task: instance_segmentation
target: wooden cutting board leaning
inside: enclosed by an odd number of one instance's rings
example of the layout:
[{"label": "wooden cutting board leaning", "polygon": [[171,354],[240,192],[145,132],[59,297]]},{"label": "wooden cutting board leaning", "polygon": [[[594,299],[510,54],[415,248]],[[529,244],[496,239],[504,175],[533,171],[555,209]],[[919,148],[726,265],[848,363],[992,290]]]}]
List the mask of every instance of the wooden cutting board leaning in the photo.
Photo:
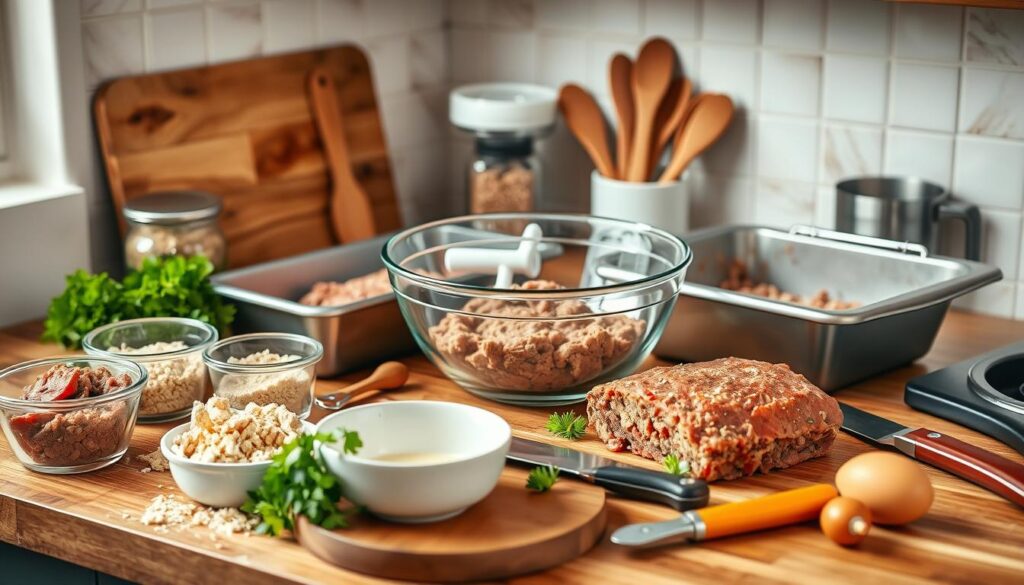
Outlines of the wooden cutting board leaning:
[{"label": "wooden cutting board leaning", "polygon": [[314,66],[330,73],[340,110],[339,116],[351,175],[365,193],[372,211],[374,233],[384,233],[402,226],[370,66],[364,53],[352,45],[258,59],[117,79],[99,88],[94,103],[94,115],[113,203],[118,215],[126,200],[156,191],[187,189],[207,191],[221,197],[225,206],[220,220],[228,241],[228,266],[240,267],[330,246],[346,240],[333,211],[338,202],[331,199],[331,175],[309,97],[307,79]]}]

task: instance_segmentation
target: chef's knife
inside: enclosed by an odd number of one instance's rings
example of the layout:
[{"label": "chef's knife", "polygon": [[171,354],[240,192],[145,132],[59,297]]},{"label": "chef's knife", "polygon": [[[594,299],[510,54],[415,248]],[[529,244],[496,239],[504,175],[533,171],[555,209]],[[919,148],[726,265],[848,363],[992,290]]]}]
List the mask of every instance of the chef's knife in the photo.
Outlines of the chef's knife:
[{"label": "chef's knife", "polygon": [[567,474],[572,475],[623,496],[664,504],[681,511],[699,508],[706,505],[709,497],[709,491],[706,481],[634,467],[625,466],[599,456],[534,441],[513,437],[507,458],[514,462],[532,465],[550,465]]},{"label": "chef's knife", "polygon": [[987,489],[1024,508],[1024,466],[1000,456],[941,433],[924,428],[910,428],[843,403],[839,403],[844,416],[842,429],[852,435],[873,445],[895,449],[908,456],[953,474]]}]

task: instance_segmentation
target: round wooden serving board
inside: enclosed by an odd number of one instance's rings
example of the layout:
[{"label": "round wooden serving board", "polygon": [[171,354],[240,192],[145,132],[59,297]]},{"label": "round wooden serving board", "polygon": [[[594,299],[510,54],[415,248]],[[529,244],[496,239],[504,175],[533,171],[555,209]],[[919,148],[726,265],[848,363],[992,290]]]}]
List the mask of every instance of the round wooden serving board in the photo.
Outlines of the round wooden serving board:
[{"label": "round wooden serving board", "polygon": [[386,522],[367,514],[354,518],[350,527],[333,531],[325,530],[300,518],[297,534],[300,543],[320,558],[346,569],[385,578],[437,582],[453,582],[498,579],[540,570],[562,564],[588,551],[603,534],[606,522],[604,490],[564,477],[547,493],[535,493],[525,488],[526,471],[506,468],[493,492],[482,501],[455,518],[428,524],[402,524]]}]

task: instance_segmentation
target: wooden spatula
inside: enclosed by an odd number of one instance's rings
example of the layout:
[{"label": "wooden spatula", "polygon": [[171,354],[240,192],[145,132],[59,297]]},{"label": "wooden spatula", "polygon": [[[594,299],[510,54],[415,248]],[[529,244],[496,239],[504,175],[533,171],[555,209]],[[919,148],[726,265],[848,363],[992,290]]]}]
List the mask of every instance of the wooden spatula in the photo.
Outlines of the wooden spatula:
[{"label": "wooden spatula", "polygon": [[632,148],[626,180],[640,182],[646,181],[656,113],[664,95],[671,82],[676,62],[676,54],[671,45],[664,39],[656,38],[647,42],[641,49],[633,70],[633,92],[636,111],[636,121]]},{"label": "wooden spatula", "polygon": [[559,98],[559,108],[565,118],[569,128],[589,155],[600,173],[606,177],[613,178],[617,176],[610,154],[604,117],[596,101],[586,90],[575,84],[567,84],[561,88]]},{"label": "wooden spatula", "polygon": [[726,96],[717,94],[707,94],[700,97],[688,119],[686,124],[679,129],[681,135],[673,152],[669,163],[659,180],[659,184],[667,184],[676,180],[691,161],[720,137],[730,122],[734,109],[731,99]]},{"label": "wooden spatula", "polygon": [[344,134],[342,111],[335,89],[333,77],[327,69],[317,67],[312,70],[308,78],[308,85],[315,122],[323,144],[331,182],[330,211],[332,226],[339,241],[345,243],[366,239],[376,235],[375,221],[369,198],[353,173]]},{"label": "wooden spatula", "polygon": [[630,58],[623,54],[619,53],[613,57],[609,67],[609,82],[611,95],[616,113],[617,122],[616,141],[616,160],[617,178],[624,178],[627,173],[635,120],[635,111],[632,92],[632,74],[633,64]]},{"label": "wooden spatula", "polygon": [[671,83],[659,107],[655,120],[654,130],[655,136],[647,171],[647,177],[653,171],[659,160],[665,147],[676,133],[690,102],[692,87],[690,79],[676,78]]}]

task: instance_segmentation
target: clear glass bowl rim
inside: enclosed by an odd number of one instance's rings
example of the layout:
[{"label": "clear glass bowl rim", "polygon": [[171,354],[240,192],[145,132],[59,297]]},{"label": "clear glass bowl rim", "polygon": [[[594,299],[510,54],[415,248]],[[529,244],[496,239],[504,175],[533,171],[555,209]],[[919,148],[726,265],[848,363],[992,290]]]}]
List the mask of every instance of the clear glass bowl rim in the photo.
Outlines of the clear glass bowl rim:
[{"label": "clear glass bowl rim", "polygon": [[99,396],[55,401],[36,401],[0,396],[0,405],[20,409],[65,411],[74,410],[80,407],[92,407],[139,395],[148,381],[148,373],[146,369],[134,361],[124,359],[85,355],[66,355],[25,361],[0,370],[0,380],[22,371],[41,366],[48,366],[75,361],[86,361],[118,366],[122,370],[128,370],[130,375],[135,374],[133,383],[127,387],[117,391]]},{"label": "clear glass bowl rim", "polygon": [[[258,332],[228,337],[206,348],[203,353],[203,359],[207,366],[221,373],[247,374],[284,372],[306,367],[316,364],[322,359],[324,351],[323,346],[319,341],[310,337],[298,334],[265,332]],[[237,364],[219,360],[213,357],[213,352],[234,343],[257,340],[285,340],[298,342],[310,346],[311,350],[308,354],[296,360],[266,364]]]},{"label": "clear glass bowl rim", "polygon": [[[174,357],[178,357],[205,350],[218,341],[219,335],[215,327],[208,323],[195,319],[180,317],[149,317],[114,322],[91,330],[84,338],[82,344],[83,348],[88,354],[103,357],[113,357],[141,363],[147,363],[166,360]],[[107,349],[96,346],[93,342],[100,334],[126,326],[133,325],[158,324],[161,323],[176,323],[194,327],[206,333],[207,337],[202,343],[181,349],[158,353],[132,354],[108,351]]]},{"label": "clear glass bowl rim", "polygon": [[[472,296],[500,296],[506,299],[520,298],[534,300],[545,298],[566,298],[591,297],[596,295],[641,290],[648,286],[673,277],[685,270],[693,260],[692,250],[686,242],[667,231],[642,223],[585,214],[518,212],[514,213],[494,213],[465,215],[437,220],[400,231],[389,238],[381,250],[381,258],[388,270],[431,289]],[[592,219],[655,235],[679,247],[683,254],[682,260],[672,267],[659,273],[636,280],[596,287],[559,289],[555,290],[502,289],[457,283],[435,278],[406,269],[393,259],[391,253],[394,246],[417,233],[448,225],[480,220],[571,221],[582,223]]]}]

